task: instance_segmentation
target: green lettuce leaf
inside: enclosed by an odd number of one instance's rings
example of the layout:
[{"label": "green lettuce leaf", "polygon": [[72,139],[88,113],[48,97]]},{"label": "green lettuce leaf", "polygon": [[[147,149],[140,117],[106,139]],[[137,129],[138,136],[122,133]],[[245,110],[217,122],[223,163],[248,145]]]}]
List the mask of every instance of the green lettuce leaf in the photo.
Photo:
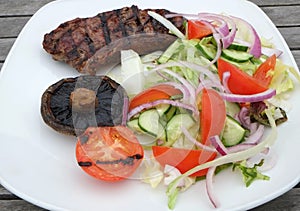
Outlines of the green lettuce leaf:
[{"label": "green lettuce leaf", "polygon": [[233,164],[233,169],[234,171],[237,167],[240,170],[243,176],[244,184],[245,182],[246,187],[249,187],[252,183],[253,181],[258,180],[269,180],[270,178],[271,177],[261,174],[257,169],[257,167],[259,167],[263,165],[264,160],[263,159],[259,162],[261,163],[256,164],[252,167],[248,167],[245,160],[241,162]]}]

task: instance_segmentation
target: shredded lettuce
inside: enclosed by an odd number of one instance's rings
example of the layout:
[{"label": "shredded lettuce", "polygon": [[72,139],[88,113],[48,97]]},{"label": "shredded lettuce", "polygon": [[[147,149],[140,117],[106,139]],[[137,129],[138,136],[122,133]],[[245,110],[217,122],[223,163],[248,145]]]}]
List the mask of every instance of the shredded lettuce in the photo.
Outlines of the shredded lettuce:
[{"label": "shredded lettuce", "polygon": [[[284,64],[282,61],[278,60],[276,62],[273,78],[270,85],[270,88],[272,88],[276,89],[276,94],[278,95],[285,92],[293,90],[294,86],[294,83],[291,77],[290,78],[290,73],[294,73],[295,72],[294,68]],[[300,78],[298,73],[297,75],[295,75],[300,82]]]},{"label": "shredded lettuce", "polygon": [[266,114],[269,120],[271,126],[271,130],[267,137],[265,139],[255,146],[246,150],[234,153],[228,154],[224,156],[215,159],[206,163],[197,166],[191,169],[175,179],[172,183],[168,186],[166,194],[167,194],[169,200],[169,208],[174,208],[175,202],[176,202],[176,198],[178,195],[178,185],[181,180],[186,177],[200,170],[215,166],[219,166],[228,163],[233,163],[248,159],[249,158],[257,154],[265,149],[265,148],[270,146],[274,144],[274,143],[277,138],[277,129],[274,118],[273,118],[270,110],[266,109]]},{"label": "shredded lettuce", "polygon": [[252,167],[248,167],[245,160],[244,161],[236,163],[234,163],[233,168],[234,171],[237,167],[240,170],[243,176],[244,184],[245,182],[246,187],[248,187],[256,180],[268,180],[271,178],[268,176],[264,175],[257,170],[257,167],[259,167],[263,165],[264,161],[265,160],[261,160],[258,164],[254,164],[254,166]]},{"label": "shredded lettuce", "polygon": [[186,38],[184,34],[175,26],[168,20],[162,16],[157,13],[156,13],[152,11],[148,11],[148,14],[151,16],[166,27],[166,28],[170,30],[170,32],[177,36],[177,37],[181,39],[185,39]]},{"label": "shredded lettuce", "polygon": [[[179,183],[175,190],[172,194],[168,196],[168,207],[171,209],[173,209],[176,203],[177,196],[180,191],[182,192],[186,190],[192,185],[195,183],[196,179],[195,177],[191,178],[192,177],[184,177]],[[180,171],[176,168],[172,166],[166,165],[164,171],[165,175],[164,182],[165,185],[168,185],[175,179],[179,176],[181,175]]]},{"label": "shredded lettuce", "polygon": [[160,184],[164,177],[164,174],[161,168],[161,165],[155,160],[156,159],[152,157],[144,160],[143,163],[144,170],[142,174],[142,181],[151,185],[152,188],[155,188]]},{"label": "shredded lettuce", "polygon": [[174,208],[176,204],[177,199],[179,192],[180,188],[179,187],[175,187],[173,191],[168,194],[167,193],[168,199],[168,205],[169,209],[172,209],[170,210],[174,209]]},{"label": "shredded lettuce", "polygon": [[260,39],[261,41],[261,45],[264,47],[271,48],[275,48],[275,47],[271,39],[266,39],[265,37],[261,37]]},{"label": "shredded lettuce", "polygon": [[[205,67],[207,67],[212,73],[217,74],[217,69],[215,65],[211,65],[209,60],[202,55],[200,51],[196,48],[196,44],[197,46],[199,42],[200,41],[196,39],[192,40],[183,40],[177,39],[162,55],[158,60],[159,63],[165,63],[172,62],[185,61],[199,65]],[[182,76],[190,83],[195,87],[197,87],[199,83],[199,77],[200,73],[199,72],[187,67],[183,67],[175,66],[170,68],[172,69],[171,70],[178,74]]]}]

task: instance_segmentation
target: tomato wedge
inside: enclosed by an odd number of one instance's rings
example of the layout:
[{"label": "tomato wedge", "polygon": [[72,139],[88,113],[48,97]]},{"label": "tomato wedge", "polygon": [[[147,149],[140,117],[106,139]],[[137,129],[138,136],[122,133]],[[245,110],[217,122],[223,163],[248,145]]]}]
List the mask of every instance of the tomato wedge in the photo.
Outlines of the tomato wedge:
[{"label": "tomato wedge", "polygon": [[140,164],[144,155],[144,150],[131,130],[123,126],[116,126],[114,127],[89,127],[78,139],[76,147],[76,158],[80,167],[88,174],[95,178],[106,181],[119,181],[128,178],[133,174]]},{"label": "tomato wedge", "polygon": [[275,54],[270,57],[263,63],[258,67],[253,76],[256,79],[262,84],[267,87],[269,87],[270,84],[273,77],[272,72],[275,68],[276,62],[276,56]]},{"label": "tomato wedge", "polygon": [[129,105],[129,110],[131,110],[136,107],[140,105],[158,100],[163,99],[169,99],[173,96],[177,95],[181,95],[182,93],[181,91],[177,89],[170,85],[164,84],[160,84],[153,86],[143,91],[132,98]]},{"label": "tomato wedge", "polygon": [[201,21],[193,20],[188,20],[188,26],[187,31],[188,39],[200,39],[204,37],[212,34],[212,32],[211,28]]},{"label": "tomato wedge", "polygon": [[[207,162],[212,160],[216,157],[217,153],[215,152],[208,151],[202,150],[196,150],[182,149],[170,147],[162,146],[153,146],[152,149],[153,154],[155,158],[162,166],[169,165],[175,167],[182,173],[184,173],[189,170],[196,166]],[[191,175],[192,176],[202,176],[206,175],[208,169],[203,169]]]},{"label": "tomato wedge", "polygon": [[206,145],[210,145],[209,137],[216,135],[220,135],[224,127],[226,116],[226,109],[224,100],[222,98],[215,90],[211,89],[203,89],[201,100],[199,107],[200,113],[200,131],[201,143],[205,144]]},{"label": "tomato wedge", "polygon": [[228,87],[233,94],[239,94],[244,95],[255,94],[263,92],[267,90],[268,88],[265,84],[253,77],[244,72],[234,65],[220,58],[219,60],[218,58],[218,73],[221,80],[222,81],[224,72],[230,72],[230,77],[228,81]]}]

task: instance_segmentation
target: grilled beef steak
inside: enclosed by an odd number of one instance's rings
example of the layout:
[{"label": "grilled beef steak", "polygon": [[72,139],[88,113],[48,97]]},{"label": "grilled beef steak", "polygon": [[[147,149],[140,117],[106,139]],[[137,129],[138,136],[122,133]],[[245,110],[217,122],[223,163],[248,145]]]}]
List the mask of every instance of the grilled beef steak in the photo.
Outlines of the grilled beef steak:
[{"label": "grilled beef steak", "polygon": [[[120,50],[126,50],[130,49],[134,50],[141,55],[149,53],[158,50],[163,50],[177,38],[170,34],[167,28],[148,15],[149,9],[141,10],[136,6],[132,6],[101,13],[93,17],[87,18],[78,18],[61,24],[54,30],[44,36],[43,47],[48,53],[52,55],[55,60],[63,61],[75,68],[81,73],[94,74],[101,65],[111,63],[115,63],[120,61]],[[184,20],[182,16],[169,19],[179,30],[184,31],[183,24]],[[150,9],[163,16],[171,12],[164,9]]]}]

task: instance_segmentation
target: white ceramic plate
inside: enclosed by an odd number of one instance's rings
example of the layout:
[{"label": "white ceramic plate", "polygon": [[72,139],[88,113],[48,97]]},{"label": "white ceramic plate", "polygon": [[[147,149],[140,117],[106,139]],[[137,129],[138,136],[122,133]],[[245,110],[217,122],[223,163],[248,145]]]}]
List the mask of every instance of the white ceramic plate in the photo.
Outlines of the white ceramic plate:
[{"label": "white ceramic plate", "polygon": [[[278,48],[284,51],[282,58],[284,62],[297,68],[294,60],[283,38],[270,20],[258,7],[251,3],[239,0],[210,0],[160,1],[136,0],[116,1],[82,0],[58,0],[47,5],[38,11],[30,20],[20,34],[9,54],[1,72],[0,83],[0,100],[0,181],[2,185],[20,197],[36,205],[53,210],[142,210],[167,210],[167,200],[164,188],[155,189],[134,179],[119,183],[106,183],[95,180],[84,173],[77,165],[74,154],[75,139],[57,133],[45,125],[41,118],[40,111],[40,98],[44,90],[50,85],[62,78],[79,75],[76,71],[67,65],[54,61],[42,48],[43,35],[55,28],[62,22],[78,17],[84,17],[93,16],[100,12],[135,4],[143,8],[165,8],[173,11],[189,13],[196,13],[202,11],[219,13],[223,12],[244,18],[254,25],[259,34],[267,38],[271,38]],[[279,136],[274,148],[278,155],[278,163],[274,168],[266,173],[271,177],[271,181],[257,181],[248,188],[244,186],[240,175],[227,171],[215,177],[215,190],[221,202],[220,210],[245,210],[262,204],[286,192],[299,182],[300,177],[300,167],[297,157],[300,151],[300,143],[297,139],[300,120],[300,99],[295,98],[295,93],[291,100],[294,107],[289,114],[290,120],[279,128]],[[204,183],[200,182],[179,196],[176,210],[213,210],[205,191]]]}]

